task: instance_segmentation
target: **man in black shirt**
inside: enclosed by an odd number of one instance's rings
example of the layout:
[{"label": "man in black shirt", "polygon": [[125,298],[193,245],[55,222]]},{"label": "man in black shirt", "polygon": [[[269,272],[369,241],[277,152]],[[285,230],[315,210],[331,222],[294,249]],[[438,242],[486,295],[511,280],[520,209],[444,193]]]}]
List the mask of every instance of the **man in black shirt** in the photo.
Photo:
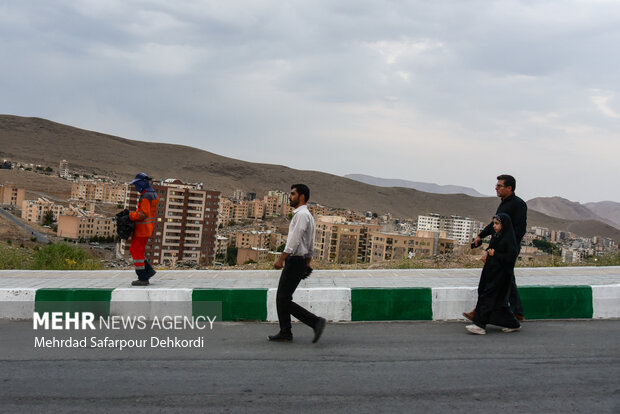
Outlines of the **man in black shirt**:
[{"label": "man in black shirt", "polygon": [[[515,178],[509,175],[501,175],[497,177],[496,194],[502,200],[497,209],[496,214],[505,213],[509,215],[512,221],[516,239],[518,252],[520,252],[521,246],[521,242],[526,232],[527,222],[527,205],[523,200],[514,194],[516,187],[516,182]],[[524,321],[522,305],[518,292],[513,271],[509,298],[509,302],[511,310],[519,321]],[[493,233],[493,221],[479,233],[472,245],[478,247],[481,243],[481,239]],[[471,320],[474,312],[462,314],[467,318]]]}]

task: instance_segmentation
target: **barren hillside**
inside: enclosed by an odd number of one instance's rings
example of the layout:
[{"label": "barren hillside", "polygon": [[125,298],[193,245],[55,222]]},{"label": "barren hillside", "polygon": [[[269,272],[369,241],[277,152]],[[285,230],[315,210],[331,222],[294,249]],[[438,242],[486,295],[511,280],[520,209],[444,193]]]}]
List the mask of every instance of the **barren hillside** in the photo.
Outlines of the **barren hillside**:
[{"label": "barren hillside", "polygon": [[[446,195],[427,193],[411,189],[392,187],[377,187],[341,177],[316,171],[302,171],[279,165],[252,163],[225,157],[206,151],[179,145],[142,142],[80,129],[38,118],[30,118],[7,115],[0,115],[0,158],[36,163],[56,168],[61,159],[68,160],[72,169],[78,169],[126,179],[133,178],[136,172],[145,171],[157,178],[176,178],[191,182],[203,182],[208,187],[216,189],[229,196],[237,188],[258,193],[259,197],[271,189],[287,190],[293,182],[306,182],[312,190],[312,200],[329,206],[381,213],[390,212],[396,216],[414,218],[421,214],[432,212],[449,215],[454,214],[471,217],[484,221],[490,220],[499,202],[495,197],[473,197],[462,194]],[[620,242],[620,230],[600,222],[577,222],[549,217],[532,210],[527,224],[574,231],[585,236],[601,235],[611,237]]]}]

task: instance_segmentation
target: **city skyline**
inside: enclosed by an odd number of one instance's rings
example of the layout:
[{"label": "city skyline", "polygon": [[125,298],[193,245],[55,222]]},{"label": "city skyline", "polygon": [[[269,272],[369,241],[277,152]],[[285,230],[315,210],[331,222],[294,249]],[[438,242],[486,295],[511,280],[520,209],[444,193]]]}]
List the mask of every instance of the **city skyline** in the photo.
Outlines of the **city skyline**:
[{"label": "city skyline", "polygon": [[620,37],[620,5],[610,1],[488,2],[312,2],[267,2],[242,4],[211,2],[100,2],[78,1],[3,3],[0,7],[2,50],[0,113],[37,117],[136,140],[182,144],[247,161],[285,165],[304,170],[316,170],[339,175],[361,173],[379,177],[470,187],[492,196],[496,174],[511,173],[518,179],[517,192],[523,199],[557,196],[582,203],[608,200],[620,202],[620,194],[609,191],[605,181],[618,174],[620,112],[615,47]]}]

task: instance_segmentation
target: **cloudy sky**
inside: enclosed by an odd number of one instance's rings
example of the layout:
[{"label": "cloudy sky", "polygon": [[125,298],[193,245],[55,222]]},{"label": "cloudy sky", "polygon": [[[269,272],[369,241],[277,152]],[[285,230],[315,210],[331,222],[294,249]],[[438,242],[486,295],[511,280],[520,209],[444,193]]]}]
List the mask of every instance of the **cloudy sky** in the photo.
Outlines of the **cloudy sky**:
[{"label": "cloudy sky", "polygon": [[418,1],[313,1],[66,0],[44,1],[0,0],[0,113],[38,117],[131,139],[184,144],[246,161],[273,163],[342,175],[350,173],[472,187],[485,194],[494,194],[495,175],[508,172],[518,177],[517,193],[526,198],[558,195],[578,202],[620,200],[618,187],[620,146],[620,54],[620,1],[492,1],[488,0]]}]

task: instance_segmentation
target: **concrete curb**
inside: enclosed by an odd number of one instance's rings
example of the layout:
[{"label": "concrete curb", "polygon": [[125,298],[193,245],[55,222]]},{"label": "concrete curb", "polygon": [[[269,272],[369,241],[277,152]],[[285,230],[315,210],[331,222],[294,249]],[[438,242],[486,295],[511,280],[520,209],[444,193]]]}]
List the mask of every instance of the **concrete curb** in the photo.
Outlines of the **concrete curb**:
[{"label": "concrete curb", "polygon": [[[120,315],[124,316],[143,315],[151,318],[169,315],[194,316],[206,313],[204,305],[217,303],[221,319],[227,321],[244,320],[277,321],[276,303],[276,289],[206,289],[118,288],[114,289],[0,289],[0,319],[32,319],[33,312],[52,311],[72,312],[89,310],[104,315]],[[301,288],[294,293],[294,300],[311,311],[332,321],[446,320],[463,320],[462,312],[473,309],[476,301],[476,287],[442,287],[438,288]],[[526,319],[601,319],[620,318],[620,284],[589,286],[519,286]]]}]

